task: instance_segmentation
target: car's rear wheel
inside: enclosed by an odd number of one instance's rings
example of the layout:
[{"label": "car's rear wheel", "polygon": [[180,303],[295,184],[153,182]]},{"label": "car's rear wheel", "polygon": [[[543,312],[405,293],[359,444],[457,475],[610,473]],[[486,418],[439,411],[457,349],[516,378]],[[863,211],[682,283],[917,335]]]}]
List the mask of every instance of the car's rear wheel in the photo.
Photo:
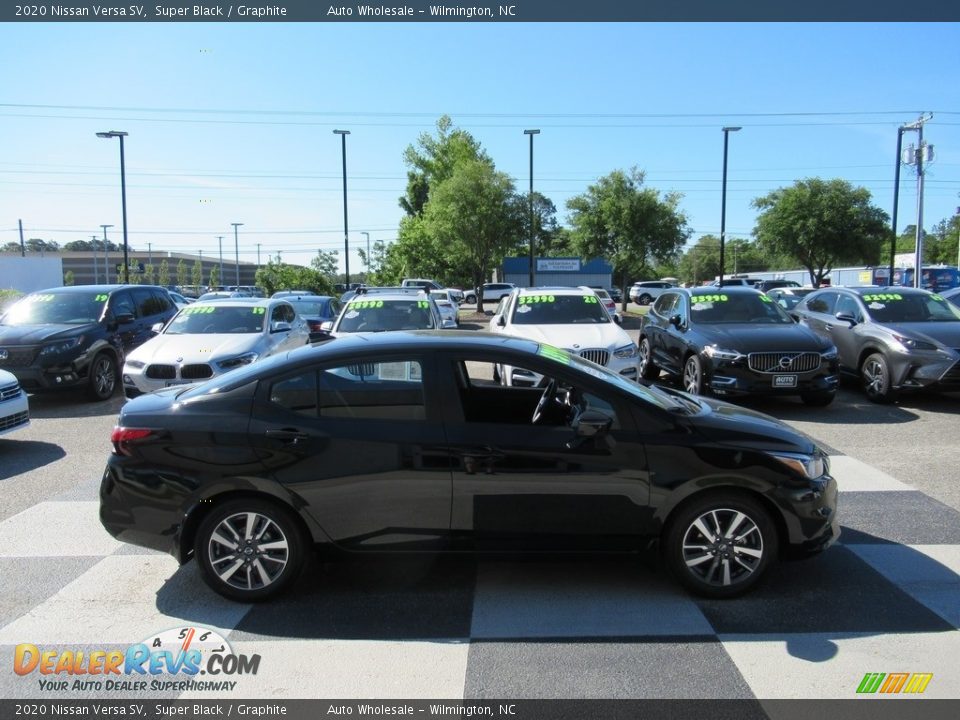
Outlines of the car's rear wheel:
[{"label": "car's rear wheel", "polygon": [[116,364],[112,356],[102,351],[93,360],[89,369],[87,394],[92,400],[103,401],[112,397],[116,388],[117,380]]},{"label": "car's rear wheel", "polygon": [[874,353],[867,357],[862,364],[860,374],[864,390],[869,400],[878,403],[889,403],[895,401],[896,393],[892,386],[891,374],[887,360],[881,353]]},{"label": "car's rear wheel", "polygon": [[637,299],[637,303],[641,305],[649,305],[652,300],[652,296],[646,293],[642,293]]},{"label": "car's rear wheel", "polygon": [[746,592],[756,584],[776,557],[778,549],[777,532],[768,511],[750,497],[734,492],[716,492],[688,504],[670,521],[664,536],[663,548],[666,564],[682,585],[696,594],[710,598],[730,598]]},{"label": "car's rear wheel", "polygon": [[652,349],[648,337],[642,337],[639,348],[639,372],[641,377],[648,380],[654,380],[659,376],[660,372],[659,368],[654,363],[652,357]]},{"label": "car's rear wheel", "polygon": [[200,524],[195,541],[195,552],[204,581],[217,593],[230,599],[245,602],[257,602],[276,596],[288,587],[299,575],[304,565],[308,541],[295,516],[279,504],[255,498],[244,498],[226,502],[216,507]]},{"label": "car's rear wheel", "polygon": [[835,392],[818,391],[814,392],[806,392],[801,394],[801,399],[804,404],[813,407],[823,407],[832,403],[836,396]]},{"label": "car's rear wheel", "polygon": [[704,394],[704,387],[702,363],[696,355],[690,355],[687,359],[684,365],[682,381],[683,385],[685,391],[693,395],[699,395]]}]

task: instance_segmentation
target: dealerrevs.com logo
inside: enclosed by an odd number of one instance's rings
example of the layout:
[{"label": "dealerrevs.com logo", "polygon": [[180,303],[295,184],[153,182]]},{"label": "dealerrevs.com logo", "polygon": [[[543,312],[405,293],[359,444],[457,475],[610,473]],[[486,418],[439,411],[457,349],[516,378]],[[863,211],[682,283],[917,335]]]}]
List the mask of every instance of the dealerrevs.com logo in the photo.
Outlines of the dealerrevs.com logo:
[{"label": "dealerrevs.com logo", "polygon": [[194,690],[233,691],[239,682],[231,677],[257,674],[261,658],[259,654],[247,655],[235,653],[229,644],[217,631],[199,627],[186,627],[168,630],[124,648],[108,648],[92,650],[47,650],[30,643],[19,644],[14,648],[13,669],[18,676],[36,676],[40,691],[108,691],[127,692],[147,690],[160,691],[189,691]]},{"label": "dealerrevs.com logo", "polygon": [[923,694],[933,677],[933,673],[901,673],[866,673],[856,691],[859,694]]}]

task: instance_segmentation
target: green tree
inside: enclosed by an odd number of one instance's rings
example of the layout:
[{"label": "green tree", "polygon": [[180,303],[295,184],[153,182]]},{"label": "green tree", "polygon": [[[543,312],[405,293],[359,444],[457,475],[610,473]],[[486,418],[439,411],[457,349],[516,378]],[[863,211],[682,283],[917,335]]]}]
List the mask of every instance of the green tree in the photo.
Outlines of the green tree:
[{"label": "green tree", "polygon": [[878,262],[884,241],[889,238],[887,214],[882,210],[872,205],[870,192],[863,188],[856,188],[842,179],[826,180],[814,178],[798,181],[790,188],[780,188],[753,201],[753,207],[760,210],[753,233],[766,252],[794,259],[808,270],[813,285],[817,287],[834,266],[847,264],[873,265]]},{"label": "green tree", "polygon": [[144,269],[144,273],[142,276],[144,284],[152,285],[156,284],[155,281],[155,267],[151,264],[146,264]]},{"label": "green tree", "polygon": [[442,115],[436,123],[436,135],[422,133],[419,137],[417,146],[409,145],[404,152],[404,161],[408,168],[408,180],[406,193],[398,202],[408,216],[421,216],[429,199],[432,188],[451,177],[457,165],[468,160],[484,160],[492,165],[492,161],[481,148],[480,143],[468,132],[454,127],[450,116]]},{"label": "green tree", "polygon": [[198,258],[194,263],[192,268],[191,275],[191,283],[197,286],[201,285],[203,277],[202,274],[202,263]]},{"label": "green tree", "polygon": [[185,259],[181,258],[178,262],[176,271],[177,275],[177,284],[182,287],[189,284],[188,275]]},{"label": "green tree", "polygon": [[[621,287],[626,287],[628,276],[643,276],[649,273],[653,263],[673,262],[691,232],[685,215],[678,209],[680,194],[668,193],[661,199],[659,191],[643,186],[645,173],[633,167],[628,173],[617,169],[589,187],[585,193],[569,199],[566,205],[571,212],[570,220],[573,230],[573,246],[583,258],[606,258],[614,265],[614,275],[621,277]],[[624,292],[623,309],[626,310],[628,299]]]},{"label": "green tree", "polygon": [[329,280],[331,285],[333,284],[333,279],[337,277],[338,273],[338,251],[333,250],[331,251],[318,251],[318,255],[311,260],[311,267],[316,271]]},{"label": "green tree", "polygon": [[210,270],[209,274],[208,285],[210,287],[215,287],[220,285],[219,271],[219,267],[217,265],[213,265]]},{"label": "green tree", "polygon": [[54,241],[47,241],[37,238],[31,238],[25,241],[25,247],[28,252],[36,252],[40,253],[45,252],[60,252],[60,247],[58,243]]},{"label": "green tree", "polygon": [[309,290],[322,295],[334,295],[332,284],[329,279],[315,269],[296,265],[292,265],[276,262],[271,257],[266,265],[262,266],[256,273],[256,285],[264,289],[268,296],[279,290]]},{"label": "green tree", "polygon": [[165,287],[170,284],[170,277],[168,261],[165,258],[160,264],[158,273],[157,284]]},{"label": "green tree", "polygon": [[63,282],[64,286],[73,286],[75,283],[75,276],[73,270],[69,270],[64,273],[64,278]]},{"label": "green tree", "polygon": [[399,282],[400,277],[391,278],[386,271],[388,263],[389,245],[383,240],[375,240],[372,245],[369,257],[363,248],[358,250],[360,257],[367,269],[367,283],[371,285],[391,285]]},{"label": "green tree", "polygon": [[[432,188],[430,199],[425,208],[419,230],[449,266],[448,275],[458,275],[471,278],[474,289],[482,285],[492,267],[501,263],[506,253],[518,251],[522,244],[522,205],[508,176],[495,170],[492,164],[485,160],[467,160],[458,164],[450,177]],[[478,312],[482,312],[482,297],[477,297]],[[414,223],[421,219],[411,218]]]}]

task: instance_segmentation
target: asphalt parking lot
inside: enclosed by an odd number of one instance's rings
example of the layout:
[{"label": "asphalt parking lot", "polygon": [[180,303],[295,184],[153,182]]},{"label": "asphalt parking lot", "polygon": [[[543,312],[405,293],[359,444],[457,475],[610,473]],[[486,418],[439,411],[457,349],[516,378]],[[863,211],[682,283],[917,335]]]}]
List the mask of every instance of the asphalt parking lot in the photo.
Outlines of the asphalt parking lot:
[{"label": "asphalt parking lot", "polygon": [[[787,421],[828,448],[841,491],[842,541],[814,560],[781,564],[753,595],[734,601],[702,601],[684,594],[649,557],[515,559],[501,557],[372,559],[317,567],[286,598],[261,606],[233,604],[207,591],[192,563],[181,568],[168,556],[115,543],[97,520],[98,487],[121,397],[96,405],[68,395],[31,397],[32,426],[0,439],[0,657],[9,659],[20,642],[89,651],[148,640],[177,627],[213,628],[238,652],[262,656],[259,673],[236,678],[233,697],[582,698],[852,698],[866,672],[934,673],[924,697],[960,698],[960,678],[955,659],[960,653],[960,397],[912,396],[893,406],[872,405],[853,387],[844,387],[834,405],[819,409],[791,400],[751,400],[749,406]],[[62,697],[217,697],[207,689],[42,691],[36,674],[19,675],[0,672],[0,696],[7,698]]]}]

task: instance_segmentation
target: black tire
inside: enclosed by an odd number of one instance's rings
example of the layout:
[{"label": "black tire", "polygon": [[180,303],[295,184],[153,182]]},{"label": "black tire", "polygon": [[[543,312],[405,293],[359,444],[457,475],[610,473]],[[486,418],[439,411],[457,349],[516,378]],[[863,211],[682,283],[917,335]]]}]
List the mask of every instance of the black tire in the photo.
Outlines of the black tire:
[{"label": "black tire", "polygon": [[813,407],[824,407],[830,405],[834,400],[836,396],[836,392],[822,391],[817,391],[813,392],[807,392],[801,393],[801,399],[804,404]]},{"label": "black tire", "polygon": [[[218,504],[202,521],[197,531],[194,546],[195,554],[204,582],[217,593],[229,599],[244,602],[259,602],[278,596],[299,576],[304,566],[309,542],[300,524],[291,511],[276,503],[256,498],[243,498]],[[236,541],[232,546],[222,540]]]},{"label": "black tire", "polygon": [[861,365],[860,374],[863,389],[870,401],[883,404],[892,403],[896,398],[896,392],[893,388],[889,365],[884,355],[880,353],[875,353],[868,356]]},{"label": "black tire", "polygon": [[640,376],[644,379],[649,380],[654,380],[658,378],[660,374],[660,369],[654,364],[649,339],[646,337],[642,337],[640,342],[638,367]]},{"label": "black tire", "polygon": [[735,597],[746,592],[756,585],[777,556],[779,541],[774,523],[766,509],[756,500],[735,491],[719,491],[696,499],[679,509],[669,522],[663,536],[662,548],[666,565],[683,586],[697,595],[714,599]]},{"label": "black tire", "polygon": [[705,387],[703,377],[703,368],[700,359],[695,355],[691,355],[685,360],[681,379],[684,390],[693,395],[705,395]]},{"label": "black tire", "polygon": [[637,303],[641,305],[649,305],[652,300],[652,296],[646,293],[644,293],[637,298]]},{"label": "black tire", "polygon": [[467,294],[464,298],[463,304],[475,304],[476,302],[476,295],[474,294]]},{"label": "black tire", "polygon": [[96,355],[90,365],[88,375],[87,397],[95,401],[104,401],[112,398],[117,386],[117,368],[115,360],[109,353],[101,352]]}]

